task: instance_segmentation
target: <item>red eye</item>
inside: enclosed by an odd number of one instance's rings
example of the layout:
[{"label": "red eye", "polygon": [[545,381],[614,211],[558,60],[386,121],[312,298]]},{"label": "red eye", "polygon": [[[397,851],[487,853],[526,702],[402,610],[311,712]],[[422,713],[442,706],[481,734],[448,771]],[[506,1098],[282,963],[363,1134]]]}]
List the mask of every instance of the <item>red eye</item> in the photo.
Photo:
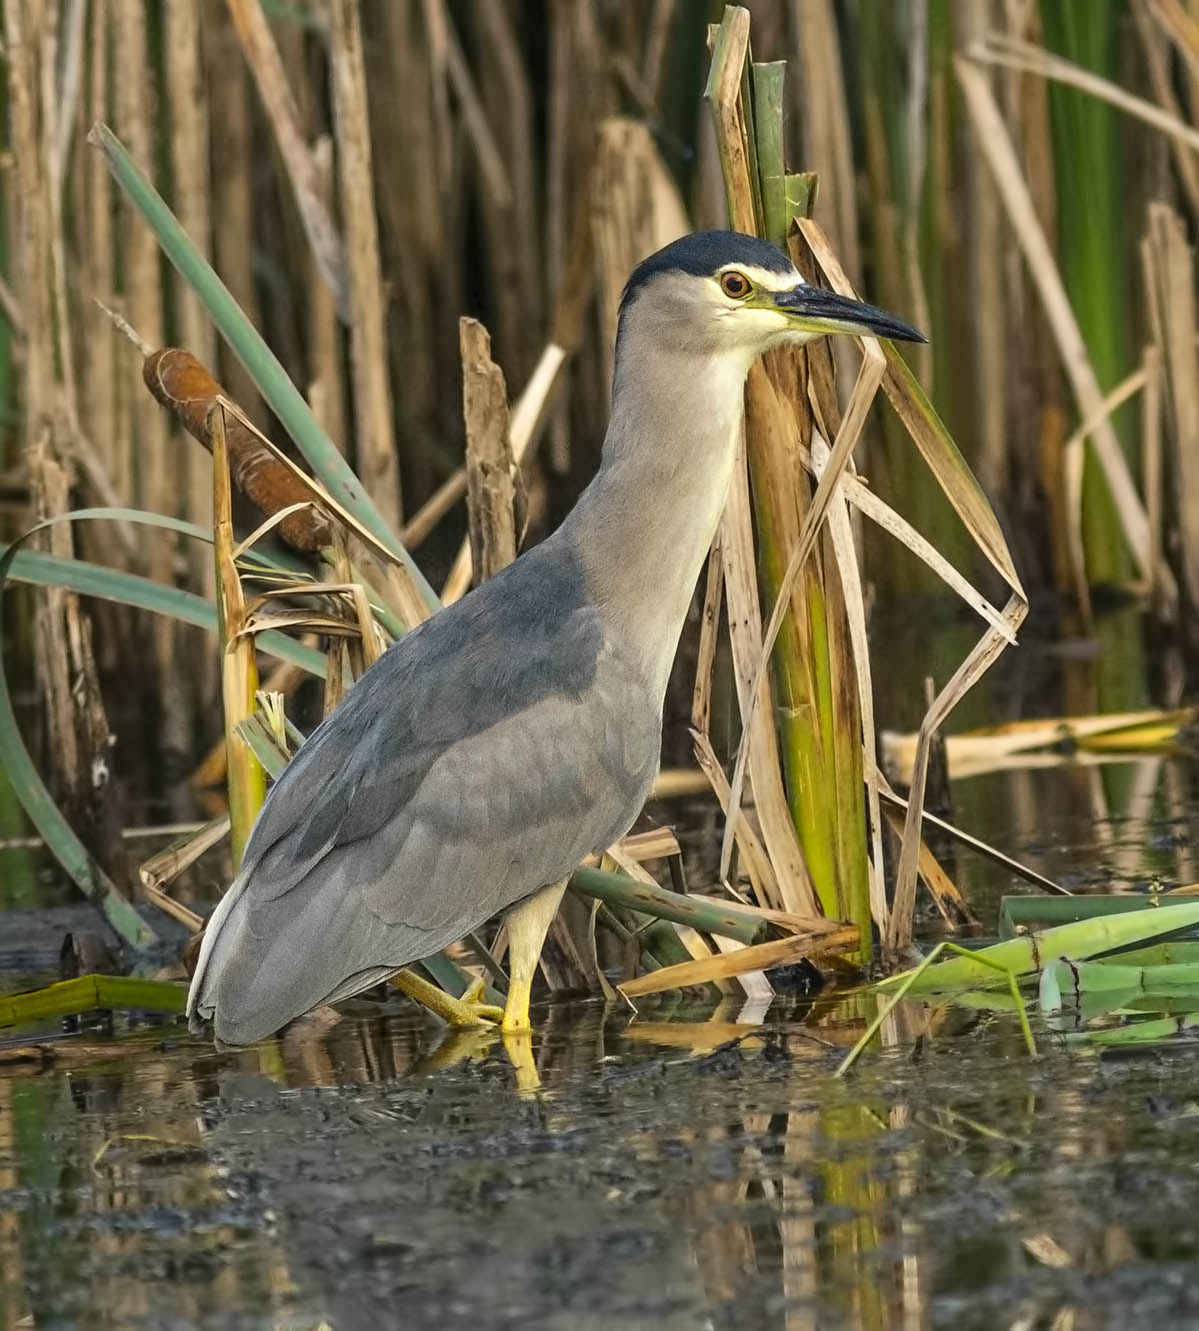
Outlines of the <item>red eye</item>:
[{"label": "red eye", "polygon": [[734,299],[742,299],[749,294],[751,287],[749,280],[741,272],[732,271],[724,273],[720,280],[721,289],[726,295]]}]

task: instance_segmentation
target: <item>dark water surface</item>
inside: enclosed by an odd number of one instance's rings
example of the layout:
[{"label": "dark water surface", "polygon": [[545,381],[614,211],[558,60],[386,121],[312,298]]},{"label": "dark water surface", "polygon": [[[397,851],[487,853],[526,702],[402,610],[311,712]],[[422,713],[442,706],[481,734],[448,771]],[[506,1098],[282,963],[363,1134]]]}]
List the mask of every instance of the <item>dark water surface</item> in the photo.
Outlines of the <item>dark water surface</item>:
[{"label": "dark water surface", "polygon": [[519,1095],[503,1054],[436,1048],[423,1028],[392,1020],[347,1020],[327,1033],[228,1057],[167,1031],[74,1045],[54,1067],[9,1066],[0,1082],[0,1324],[6,1327],[421,1328],[834,1328],[1199,1327],[1199,1064],[1194,1046],[1114,1062],[1053,1049],[1030,1061],[1005,1022],[956,1016],[924,1040],[869,1057],[846,1083],[830,1075],[856,1024],[849,1006],[779,1014],[738,1046],[694,1052],[737,1032],[725,1012],[674,1010],[670,1022],[607,1020],[589,1006],[553,1012],[540,1043],[544,1092]]},{"label": "dark water surface", "polygon": [[[1041,1057],[1030,1060],[1009,1015],[905,1004],[846,1081],[832,1073],[876,1009],[865,994],[835,999],[778,999],[764,1020],[733,995],[705,1006],[668,995],[631,1014],[581,1003],[535,1012],[541,1093],[521,1093],[497,1040],[449,1038],[413,1016],[353,1016],[239,1053],[218,1053],[173,1023],[56,1033],[32,1050],[27,1033],[0,1041],[0,1328],[287,1328],[589,1331],[593,1328],[956,1331],[1097,1331],[1101,1328],[1199,1328],[1199,1047],[1192,1039],[1120,1056],[1064,1046],[1033,1016]],[[1198,879],[1199,807],[1192,759],[1148,760],[993,773],[954,784],[955,815],[962,824],[1078,890],[1140,889]],[[1,867],[0,991],[51,979],[56,947],[79,910]],[[984,682],[961,724],[1069,709],[1071,660],[1031,650]],[[945,847],[946,862],[989,930],[1011,876]],[[690,856],[697,867],[714,856],[712,831],[696,826]],[[1145,700],[1127,693],[1102,705],[1132,708]],[[882,712],[902,717],[912,690]],[[972,626],[943,676],[978,634]]]}]

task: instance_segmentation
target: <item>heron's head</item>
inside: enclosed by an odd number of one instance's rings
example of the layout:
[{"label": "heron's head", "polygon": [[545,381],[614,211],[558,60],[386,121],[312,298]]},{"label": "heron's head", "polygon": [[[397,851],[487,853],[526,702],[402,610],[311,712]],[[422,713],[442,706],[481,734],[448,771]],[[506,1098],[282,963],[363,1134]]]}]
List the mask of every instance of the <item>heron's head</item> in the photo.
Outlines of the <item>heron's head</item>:
[{"label": "heron's head", "polygon": [[731,231],[711,231],[684,236],[647,258],[632,273],[621,301],[621,337],[649,347],[673,347],[707,357],[733,351],[750,360],[758,353],[785,342],[805,342],[823,334],[842,333],[924,342],[922,333],[877,307],[807,284],[787,256],[767,241]]}]

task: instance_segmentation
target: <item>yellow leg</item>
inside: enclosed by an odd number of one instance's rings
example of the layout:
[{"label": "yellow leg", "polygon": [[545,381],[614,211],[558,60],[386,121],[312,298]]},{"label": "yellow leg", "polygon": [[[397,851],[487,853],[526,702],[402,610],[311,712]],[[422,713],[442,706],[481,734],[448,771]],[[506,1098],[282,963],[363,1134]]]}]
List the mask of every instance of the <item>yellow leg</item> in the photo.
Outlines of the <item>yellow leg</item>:
[{"label": "yellow leg", "polygon": [[504,1032],[528,1031],[530,1027],[529,1010],[531,987],[547,931],[556,913],[566,886],[565,880],[542,890],[510,912],[506,919],[509,939],[509,989],[502,1025]]},{"label": "yellow leg", "polygon": [[476,981],[461,998],[455,998],[409,970],[405,969],[391,977],[390,983],[406,995],[430,1010],[455,1028],[469,1028],[494,1024],[501,1016],[500,1008],[479,1002],[484,986],[482,981]]}]

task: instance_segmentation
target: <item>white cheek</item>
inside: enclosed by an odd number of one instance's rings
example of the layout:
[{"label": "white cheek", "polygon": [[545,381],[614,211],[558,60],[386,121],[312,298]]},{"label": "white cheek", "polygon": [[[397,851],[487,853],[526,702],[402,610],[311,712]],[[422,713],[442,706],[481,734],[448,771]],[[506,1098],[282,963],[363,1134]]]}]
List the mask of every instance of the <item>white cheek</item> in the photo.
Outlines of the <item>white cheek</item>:
[{"label": "white cheek", "polygon": [[760,346],[771,345],[783,339],[789,330],[788,320],[776,311],[764,309],[742,308],[735,311],[736,323],[740,337],[745,342]]},{"label": "white cheek", "polygon": [[786,326],[776,335],[771,344],[773,346],[786,344],[797,345],[806,344],[821,334],[808,330]]}]

